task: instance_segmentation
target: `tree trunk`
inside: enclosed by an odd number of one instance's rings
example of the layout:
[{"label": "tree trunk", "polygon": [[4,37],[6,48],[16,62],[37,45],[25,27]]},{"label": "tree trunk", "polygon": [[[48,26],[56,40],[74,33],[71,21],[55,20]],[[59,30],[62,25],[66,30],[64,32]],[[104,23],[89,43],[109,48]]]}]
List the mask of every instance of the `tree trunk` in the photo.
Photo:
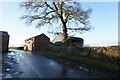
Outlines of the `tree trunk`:
[{"label": "tree trunk", "polygon": [[63,33],[63,43],[66,42],[67,38],[68,33],[67,35],[67,29],[66,22],[64,20],[62,14],[60,17],[62,23],[62,27],[63,31],[62,29]]},{"label": "tree trunk", "polygon": [[67,29],[66,24],[63,24],[62,28],[63,30],[63,43],[66,42],[67,38],[68,33],[67,35]]}]

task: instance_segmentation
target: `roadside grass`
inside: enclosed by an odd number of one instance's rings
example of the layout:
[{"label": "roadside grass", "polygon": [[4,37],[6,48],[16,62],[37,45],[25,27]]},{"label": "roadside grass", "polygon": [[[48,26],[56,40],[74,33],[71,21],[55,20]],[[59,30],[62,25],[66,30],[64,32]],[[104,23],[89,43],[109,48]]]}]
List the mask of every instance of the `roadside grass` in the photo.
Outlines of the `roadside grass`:
[{"label": "roadside grass", "polygon": [[52,52],[44,50],[37,51],[40,52],[38,53],[46,56],[48,55],[57,57],[65,59],[72,61],[74,61],[83,63],[95,66],[97,67],[106,69],[118,72],[119,67],[118,66],[118,65],[108,62],[104,62],[98,59],[94,58],[86,57],[87,56],[74,55],[70,55],[63,53],[58,52],[56,53],[57,52]]},{"label": "roadside grass", "polygon": [[9,47],[9,49],[21,50],[24,50],[24,47]]}]

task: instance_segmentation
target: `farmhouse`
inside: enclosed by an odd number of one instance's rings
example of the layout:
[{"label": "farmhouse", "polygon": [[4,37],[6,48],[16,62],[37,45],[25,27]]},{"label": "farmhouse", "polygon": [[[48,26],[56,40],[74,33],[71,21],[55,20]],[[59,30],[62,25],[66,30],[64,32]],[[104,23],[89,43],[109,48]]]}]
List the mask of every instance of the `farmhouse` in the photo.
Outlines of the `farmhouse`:
[{"label": "farmhouse", "polygon": [[4,31],[0,31],[0,52],[7,52],[8,51],[9,39],[9,34],[8,33]]},{"label": "farmhouse", "polygon": [[48,37],[43,33],[42,34],[35,36],[25,40],[24,50],[32,51],[39,50],[39,49],[47,47],[50,43],[50,38]]}]

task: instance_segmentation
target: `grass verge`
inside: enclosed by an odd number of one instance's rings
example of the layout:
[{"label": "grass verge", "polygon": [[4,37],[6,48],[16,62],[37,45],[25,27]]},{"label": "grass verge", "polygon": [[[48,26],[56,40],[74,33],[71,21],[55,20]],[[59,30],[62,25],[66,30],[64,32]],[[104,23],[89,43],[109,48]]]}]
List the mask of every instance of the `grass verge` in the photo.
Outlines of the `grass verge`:
[{"label": "grass verge", "polygon": [[75,55],[70,55],[62,53],[56,52],[58,53],[46,51],[45,50],[41,50],[37,52],[40,52],[38,53],[46,56],[48,55],[57,57],[65,59],[72,61],[82,62],[83,63],[91,65],[102,68],[110,70],[117,72],[118,72],[119,67],[118,66],[117,64],[113,64],[109,62],[103,62],[97,59],[83,56]]},{"label": "grass verge", "polygon": [[20,50],[24,50],[24,47],[9,47],[9,49]]}]

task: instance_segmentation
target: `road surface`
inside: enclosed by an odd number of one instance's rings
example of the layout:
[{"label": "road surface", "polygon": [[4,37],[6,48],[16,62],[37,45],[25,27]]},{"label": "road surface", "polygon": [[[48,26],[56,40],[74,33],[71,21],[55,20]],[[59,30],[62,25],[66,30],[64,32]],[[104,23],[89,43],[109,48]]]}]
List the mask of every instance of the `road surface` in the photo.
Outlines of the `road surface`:
[{"label": "road surface", "polygon": [[90,67],[86,65],[80,64],[80,63],[76,65],[77,64],[73,64],[73,62],[70,62],[66,60],[58,59],[54,59],[50,58],[40,55],[37,54],[24,51],[16,50],[12,50],[8,53],[3,54],[3,67],[2,65],[3,74],[1,74],[3,78],[103,78],[116,77],[119,75],[112,74],[103,70],[96,69],[92,67]]}]

